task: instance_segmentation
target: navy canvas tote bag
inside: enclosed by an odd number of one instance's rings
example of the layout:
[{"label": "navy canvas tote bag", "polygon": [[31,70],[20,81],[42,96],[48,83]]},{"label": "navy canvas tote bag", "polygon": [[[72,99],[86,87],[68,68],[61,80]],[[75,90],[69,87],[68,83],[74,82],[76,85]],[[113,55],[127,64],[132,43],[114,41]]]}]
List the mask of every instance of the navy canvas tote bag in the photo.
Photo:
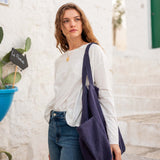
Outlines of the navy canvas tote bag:
[{"label": "navy canvas tote bag", "polygon": [[[83,60],[82,77],[83,90],[82,97],[82,112],[81,125],[77,128],[79,135],[79,140],[82,154],[84,158],[84,160],[112,160],[112,155],[110,147],[110,145],[107,133],[105,120],[102,111],[101,107],[98,100],[98,89],[95,85],[94,87],[92,76],[90,63],[88,51],[89,51],[89,47],[94,43],[90,43],[86,48]],[[119,129],[119,144],[122,154],[125,150],[125,147],[123,139]],[[89,86],[86,86],[86,78],[88,78],[89,82]]]}]

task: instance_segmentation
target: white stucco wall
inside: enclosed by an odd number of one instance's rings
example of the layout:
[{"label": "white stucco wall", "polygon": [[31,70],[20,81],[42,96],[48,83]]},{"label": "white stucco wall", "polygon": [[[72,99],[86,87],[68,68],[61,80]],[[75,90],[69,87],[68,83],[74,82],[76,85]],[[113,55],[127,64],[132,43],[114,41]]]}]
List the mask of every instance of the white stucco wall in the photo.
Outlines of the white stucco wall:
[{"label": "white stucco wall", "polygon": [[[48,159],[47,132],[48,126],[43,117],[45,108],[50,99],[54,96],[53,88],[54,74],[53,72],[54,68],[54,62],[58,55],[58,51],[55,47],[56,42],[54,38],[54,21],[56,12],[60,5],[69,1],[63,0],[59,1],[53,0],[22,0],[24,1],[17,0],[9,1],[9,6],[0,5],[0,26],[2,26],[4,30],[4,38],[0,47],[0,58],[6,53],[11,50],[12,47],[19,48],[23,47],[25,39],[29,36],[33,42],[31,48],[28,52],[27,55],[29,67],[22,72],[22,79],[17,85],[19,90],[15,95],[12,105],[7,115],[0,124],[0,149],[6,150],[12,153],[13,157],[13,160],[44,160]],[[80,6],[85,12],[93,27],[94,32],[107,53],[111,53],[112,46],[111,19],[111,13],[112,7],[111,1],[101,0],[98,1],[94,0],[71,0]]]},{"label": "white stucco wall", "polygon": [[[160,84],[159,86],[160,78],[160,48],[154,49],[151,48],[151,33],[150,10],[150,0],[125,0],[126,2],[126,35],[126,51],[118,51],[115,49],[113,56],[113,77],[114,83],[113,87],[115,99],[115,106],[116,106],[118,115],[121,119],[120,128],[126,144],[134,146],[131,150],[134,158],[136,151],[133,149],[139,146],[138,150],[143,150],[143,147],[150,147],[159,148],[157,139],[160,128],[159,125],[159,120],[160,106],[159,108],[160,100]],[[151,153],[149,154],[158,155],[149,151],[147,151]],[[128,147],[126,152],[130,151]],[[142,153],[138,155],[143,156]],[[138,157],[132,159],[139,159]],[[147,157],[149,158],[147,153]]]}]

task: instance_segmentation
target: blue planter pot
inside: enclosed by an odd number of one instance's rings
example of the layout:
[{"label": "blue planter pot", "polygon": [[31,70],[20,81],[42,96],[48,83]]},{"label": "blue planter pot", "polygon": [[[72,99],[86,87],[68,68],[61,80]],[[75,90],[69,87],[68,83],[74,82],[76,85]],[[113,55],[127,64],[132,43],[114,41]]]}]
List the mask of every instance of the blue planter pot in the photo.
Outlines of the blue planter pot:
[{"label": "blue planter pot", "polygon": [[4,118],[8,111],[11,105],[13,98],[14,94],[18,89],[17,87],[11,88],[12,87],[5,89],[0,89],[0,121]]}]

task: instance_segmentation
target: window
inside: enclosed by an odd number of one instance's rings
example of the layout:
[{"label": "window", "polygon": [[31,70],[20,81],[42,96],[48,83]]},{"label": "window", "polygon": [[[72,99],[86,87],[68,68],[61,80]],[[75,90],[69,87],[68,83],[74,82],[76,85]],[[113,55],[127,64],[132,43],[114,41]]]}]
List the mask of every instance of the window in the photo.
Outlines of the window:
[{"label": "window", "polygon": [[151,30],[152,34],[152,48],[160,48],[160,0],[151,0],[151,28],[152,32]]}]

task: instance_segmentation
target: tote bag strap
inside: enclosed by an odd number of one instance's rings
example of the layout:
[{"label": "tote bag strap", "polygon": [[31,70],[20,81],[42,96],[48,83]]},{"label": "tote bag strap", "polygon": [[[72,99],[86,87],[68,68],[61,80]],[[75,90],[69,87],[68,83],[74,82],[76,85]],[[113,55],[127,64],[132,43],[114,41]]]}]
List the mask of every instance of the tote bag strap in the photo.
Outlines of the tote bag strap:
[{"label": "tote bag strap", "polygon": [[89,84],[93,85],[93,81],[91,69],[89,57],[89,49],[92,44],[97,44],[95,43],[89,43],[86,48],[85,53],[83,58],[83,62],[82,75],[82,83],[84,87],[86,83],[86,78],[88,75]]},{"label": "tote bag strap", "polygon": [[[86,48],[85,53],[83,60],[82,76],[82,83],[84,88],[86,84],[86,78],[88,75],[89,84],[93,85],[93,82],[91,69],[89,57],[89,49],[92,44],[97,44],[95,43],[92,43],[88,44]],[[121,155],[124,151],[125,153],[126,148],[121,134],[119,127],[118,126],[119,140],[119,144],[121,151]],[[99,112],[101,116],[100,117],[103,122],[104,126],[106,126],[105,123],[104,117],[102,111],[102,109],[101,111],[99,106],[98,110],[99,108]],[[106,132],[106,133],[108,137],[107,130]]]}]

